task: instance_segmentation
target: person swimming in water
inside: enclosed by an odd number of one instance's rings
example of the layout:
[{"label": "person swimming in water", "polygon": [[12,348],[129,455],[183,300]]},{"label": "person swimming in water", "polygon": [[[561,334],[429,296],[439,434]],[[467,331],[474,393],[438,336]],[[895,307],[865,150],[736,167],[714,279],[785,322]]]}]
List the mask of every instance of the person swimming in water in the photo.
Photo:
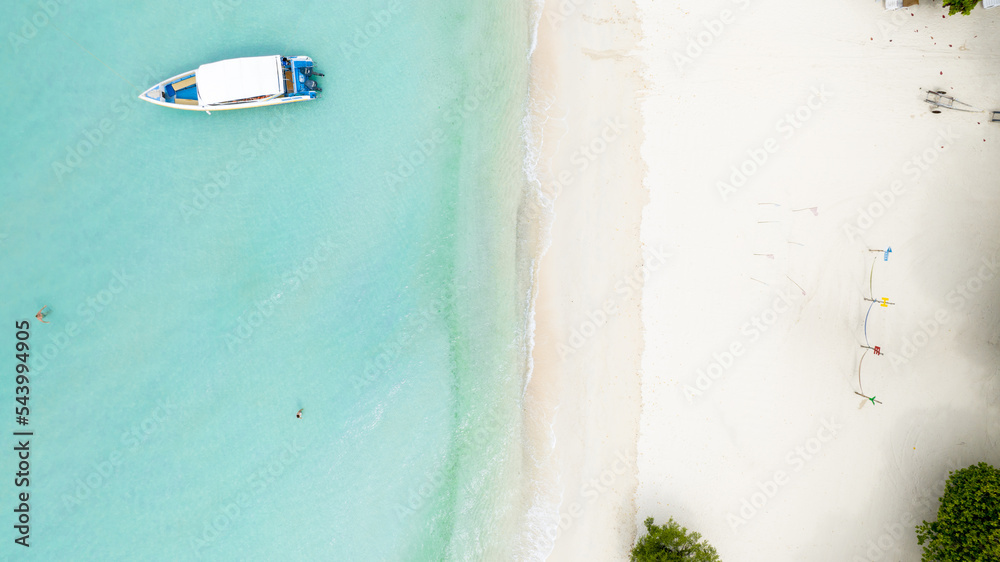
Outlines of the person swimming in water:
[{"label": "person swimming in water", "polygon": [[45,322],[44,317],[47,315],[42,312],[47,308],[47,305],[40,310],[36,314],[36,319],[44,323],[51,323],[46,321]]},{"label": "person swimming in water", "polygon": [[304,408],[299,410],[298,411],[296,414],[296,418],[297,418],[301,419]]}]

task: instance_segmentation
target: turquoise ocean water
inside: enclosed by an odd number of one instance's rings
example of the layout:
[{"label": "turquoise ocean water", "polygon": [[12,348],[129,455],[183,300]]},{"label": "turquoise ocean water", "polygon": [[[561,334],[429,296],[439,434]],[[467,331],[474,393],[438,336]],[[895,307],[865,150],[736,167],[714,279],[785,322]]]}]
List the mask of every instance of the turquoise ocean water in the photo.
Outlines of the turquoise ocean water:
[{"label": "turquoise ocean water", "polygon": [[[530,501],[520,478],[523,462],[521,396],[525,380],[530,259],[517,224],[526,189],[522,132],[533,18],[528,2],[495,0],[293,1],[182,0],[170,3],[43,1],[3,3],[0,98],[6,119],[0,138],[0,309],[3,382],[0,386],[0,522],[3,560],[493,560],[527,556],[532,546],[525,516]],[[323,76],[321,100],[274,108],[205,113],[173,111],[136,100],[140,88],[215,59],[277,54],[312,56]],[[26,428],[14,423],[16,321],[30,319],[30,422]],[[16,430],[30,429],[30,487],[14,487]],[[16,545],[14,493],[30,491],[30,548]],[[35,321],[33,313],[47,304],[49,325]]]}]

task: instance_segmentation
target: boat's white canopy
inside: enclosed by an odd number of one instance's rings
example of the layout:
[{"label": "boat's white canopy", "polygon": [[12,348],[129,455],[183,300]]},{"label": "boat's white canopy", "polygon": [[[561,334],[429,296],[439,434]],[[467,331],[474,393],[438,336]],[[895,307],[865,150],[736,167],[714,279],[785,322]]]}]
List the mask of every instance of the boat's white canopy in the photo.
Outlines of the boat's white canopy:
[{"label": "boat's white canopy", "polygon": [[280,55],[269,56],[237,58],[201,65],[196,72],[196,81],[199,98],[202,104],[214,104],[262,96],[269,96],[284,93],[284,83]]}]

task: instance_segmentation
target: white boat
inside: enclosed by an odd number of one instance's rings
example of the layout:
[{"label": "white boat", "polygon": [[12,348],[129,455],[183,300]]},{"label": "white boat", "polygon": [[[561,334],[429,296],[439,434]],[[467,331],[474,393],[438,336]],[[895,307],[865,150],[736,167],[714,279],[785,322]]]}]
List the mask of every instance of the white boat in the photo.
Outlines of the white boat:
[{"label": "white boat", "polygon": [[201,65],[195,70],[182,73],[161,82],[148,89],[138,97],[144,101],[171,108],[195,111],[211,111],[275,105],[316,99],[321,89],[311,77],[324,75],[313,71],[313,61],[308,57],[302,56],[288,57],[274,55],[231,59]]}]

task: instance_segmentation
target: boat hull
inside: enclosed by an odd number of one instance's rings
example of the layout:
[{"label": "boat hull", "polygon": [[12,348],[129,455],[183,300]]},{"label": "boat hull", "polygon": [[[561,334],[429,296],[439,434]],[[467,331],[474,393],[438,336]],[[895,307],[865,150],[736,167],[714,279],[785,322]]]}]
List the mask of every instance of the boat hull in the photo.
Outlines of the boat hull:
[{"label": "boat hull", "polygon": [[[289,57],[290,68],[286,70],[287,78],[284,93],[259,99],[243,100],[235,102],[208,104],[202,100],[197,87],[197,71],[193,70],[181,73],[165,80],[147,89],[138,96],[141,100],[160,106],[187,111],[201,111],[208,112],[280,105],[317,99],[317,92],[303,87],[296,78],[300,78],[301,69],[307,66],[311,69],[312,61],[307,57]],[[289,92],[289,88],[296,91]]]}]

